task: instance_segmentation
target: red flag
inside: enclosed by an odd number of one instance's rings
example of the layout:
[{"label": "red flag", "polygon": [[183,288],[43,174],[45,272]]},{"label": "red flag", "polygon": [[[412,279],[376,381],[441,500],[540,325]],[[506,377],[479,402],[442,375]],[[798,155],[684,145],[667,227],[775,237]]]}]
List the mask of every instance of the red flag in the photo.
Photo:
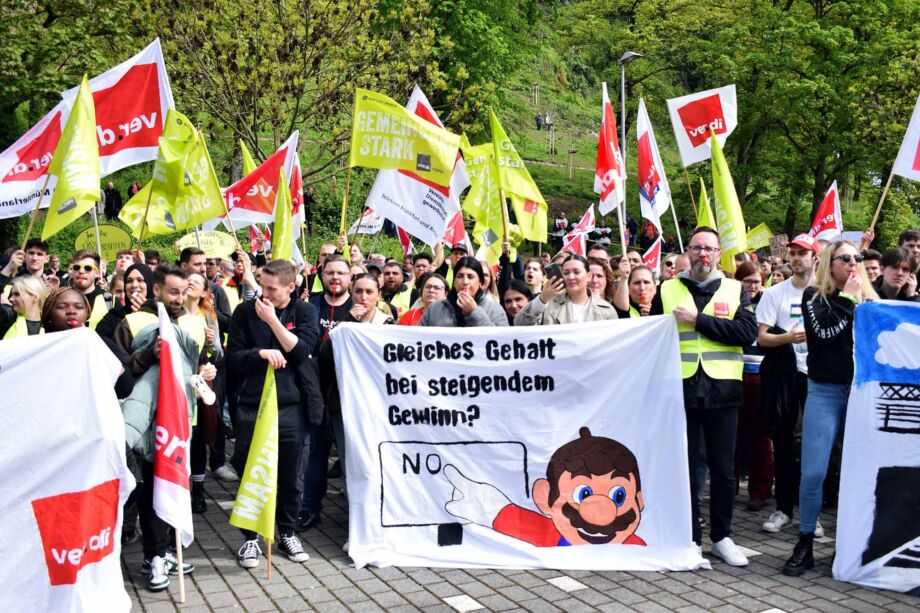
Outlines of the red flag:
[{"label": "red flag", "polygon": [[607,214],[617,206],[622,206],[625,201],[625,188],[626,170],[622,158],[617,136],[616,122],[612,106],[607,93],[606,82],[602,88],[602,119],[600,129],[594,184],[594,191],[600,195],[599,211],[601,215]]},{"label": "red flag", "polygon": [[162,303],[158,303],[160,348],[160,369],[157,396],[153,496],[153,509],[162,520],[173,527],[181,536],[183,546],[189,546],[194,539],[191,509],[189,449],[191,432],[184,371],[182,367],[181,352],[173,326]]},{"label": "red flag", "polygon": [[834,181],[825,196],[817,211],[811,228],[808,234],[818,240],[832,240],[842,235],[843,231],[843,223],[839,199],[839,195],[836,181]]},{"label": "red flag", "polygon": [[662,239],[660,235],[643,255],[643,263],[657,274],[660,272],[660,266],[662,243]]},{"label": "red flag", "polygon": [[255,224],[250,224],[249,229],[249,234],[250,252],[254,254],[258,251],[258,247],[261,240],[260,234],[261,234]]},{"label": "red flag", "polygon": [[595,220],[594,205],[592,204],[577,224],[573,227],[571,231],[563,237],[563,246],[559,253],[565,252],[584,256],[587,254],[586,239],[587,235],[595,229]]},{"label": "red flag", "polygon": [[398,227],[397,230],[399,240],[401,244],[404,257],[406,257],[413,252],[413,245],[410,237],[407,232],[400,227]]}]

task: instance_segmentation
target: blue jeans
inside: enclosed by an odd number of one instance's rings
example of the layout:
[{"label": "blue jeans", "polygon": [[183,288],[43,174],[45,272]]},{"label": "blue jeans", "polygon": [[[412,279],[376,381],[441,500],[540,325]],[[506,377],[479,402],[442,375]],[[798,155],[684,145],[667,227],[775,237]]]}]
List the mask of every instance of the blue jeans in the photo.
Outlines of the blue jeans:
[{"label": "blue jeans", "polygon": [[804,409],[801,460],[801,479],[799,491],[800,505],[800,534],[814,533],[822,505],[823,485],[827,472],[830,455],[837,436],[843,430],[850,387],[849,385],[821,383],[809,379],[807,398]]}]

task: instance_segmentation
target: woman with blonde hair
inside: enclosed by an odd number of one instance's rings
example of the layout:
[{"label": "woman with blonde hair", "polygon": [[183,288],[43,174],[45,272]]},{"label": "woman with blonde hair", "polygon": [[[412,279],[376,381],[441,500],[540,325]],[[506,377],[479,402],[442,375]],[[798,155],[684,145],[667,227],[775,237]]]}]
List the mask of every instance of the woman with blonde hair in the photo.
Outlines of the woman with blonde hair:
[{"label": "woman with blonde hair", "polygon": [[837,241],[827,245],[819,262],[813,286],[804,289],[802,307],[807,344],[808,391],[804,409],[801,450],[800,513],[800,529],[799,540],[782,570],[785,575],[798,576],[814,566],[813,543],[817,522],[822,505],[823,486],[833,445],[845,422],[847,402],[854,371],[853,340],[853,321],[857,304],[878,298],[862,265],[863,257],[851,242]]},{"label": "woman with blonde hair", "polygon": [[29,336],[39,334],[43,332],[41,324],[41,310],[48,295],[48,291],[43,281],[36,277],[29,275],[13,279],[10,295],[10,305],[0,305],[0,337],[4,340]]}]

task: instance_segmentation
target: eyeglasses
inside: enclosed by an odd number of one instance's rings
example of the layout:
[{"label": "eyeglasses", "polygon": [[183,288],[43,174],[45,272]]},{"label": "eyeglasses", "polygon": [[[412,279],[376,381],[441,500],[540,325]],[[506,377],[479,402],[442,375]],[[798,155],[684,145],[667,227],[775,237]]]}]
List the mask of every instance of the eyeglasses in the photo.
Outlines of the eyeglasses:
[{"label": "eyeglasses", "polygon": [[707,254],[713,254],[721,250],[717,247],[707,247],[696,245],[688,247],[688,251],[694,254],[706,253]]},{"label": "eyeglasses", "polygon": [[842,255],[833,257],[832,260],[839,260],[848,265],[853,259],[857,263],[862,263],[864,260],[864,256],[859,254],[855,255],[847,254]]},{"label": "eyeglasses", "polygon": [[93,265],[83,265],[75,264],[70,267],[71,271],[75,273],[83,272],[88,273],[97,270],[97,267]]},{"label": "eyeglasses", "polygon": [[762,280],[759,278],[755,278],[757,279],[744,279],[741,281],[743,285],[747,286],[754,285],[762,284]]},{"label": "eyeglasses", "polygon": [[445,292],[446,290],[445,288],[440,286],[434,285],[429,285],[425,286],[424,291],[439,292]]}]

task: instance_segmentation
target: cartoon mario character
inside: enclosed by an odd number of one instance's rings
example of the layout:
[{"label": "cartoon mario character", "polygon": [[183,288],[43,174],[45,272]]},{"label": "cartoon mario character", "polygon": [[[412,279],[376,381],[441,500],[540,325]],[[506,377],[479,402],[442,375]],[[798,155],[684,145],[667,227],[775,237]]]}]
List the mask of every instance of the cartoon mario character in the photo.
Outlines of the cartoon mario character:
[{"label": "cartoon mario character", "polygon": [[463,520],[487,527],[539,547],[597,544],[647,544],[635,533],[639,525],[643,502],[638,465],[634,454],[620,442],[609,438],[593,436],[587,427],[581,427],[578,438],[565,444],[554,452],[547,467],[546,479],[537,479],[533,485],[532,497],[540,513],[513,504],[500,490],[490,484],[471,481],[451,465],[445,467],[444,474],[454,488],[451,500],[444,505],[447,512]]}]

